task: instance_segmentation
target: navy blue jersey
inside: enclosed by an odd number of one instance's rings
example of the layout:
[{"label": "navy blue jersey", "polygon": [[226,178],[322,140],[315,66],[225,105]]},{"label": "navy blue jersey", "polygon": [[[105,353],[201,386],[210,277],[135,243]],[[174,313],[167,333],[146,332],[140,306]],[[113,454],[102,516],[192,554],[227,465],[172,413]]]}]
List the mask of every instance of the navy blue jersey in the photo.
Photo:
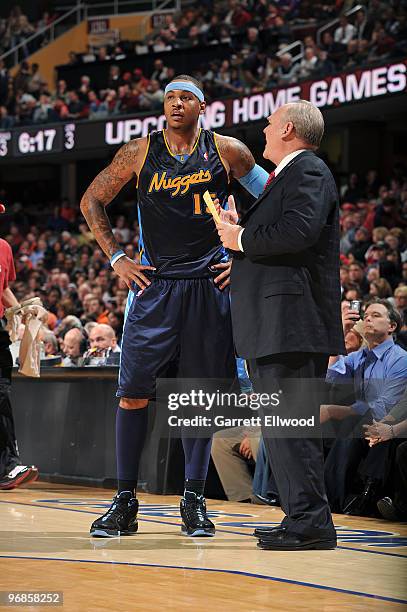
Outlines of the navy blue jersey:
[{"label": "navy blue jersey", "polygon": [[141,263],[157,267],[157,275],[170,278],[196,278],[210,276],[209,266],[225,259],[226,253],[220,242],[213,219],[203,200],[203,193],[208,190],[213,198],[217,197],[222,206],[226,206],[228,193],[228,176],[219,154],[214,133],[208,130],[200,129],[199,136],[189,156],[177,156],[171,153],[163,131],[156,132],[150,135],[146,157],[138,179],[138,207],[140,230],[140,245]]}]

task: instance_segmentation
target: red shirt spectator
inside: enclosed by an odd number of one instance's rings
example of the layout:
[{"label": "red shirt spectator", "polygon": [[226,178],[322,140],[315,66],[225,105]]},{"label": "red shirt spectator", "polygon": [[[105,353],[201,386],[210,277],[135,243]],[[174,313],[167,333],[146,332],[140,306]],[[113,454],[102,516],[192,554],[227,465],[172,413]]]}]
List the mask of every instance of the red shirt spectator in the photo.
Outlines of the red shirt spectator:
[{"label": "red shirt spectator", "polygon": [[10,282],[14,281],[16,279],[16,275],[15,270],[12,252],[10,245],[4,240],[0,238],[0,319],[4,314],[4,306],[2,300],[4,290],[8,288]]}]

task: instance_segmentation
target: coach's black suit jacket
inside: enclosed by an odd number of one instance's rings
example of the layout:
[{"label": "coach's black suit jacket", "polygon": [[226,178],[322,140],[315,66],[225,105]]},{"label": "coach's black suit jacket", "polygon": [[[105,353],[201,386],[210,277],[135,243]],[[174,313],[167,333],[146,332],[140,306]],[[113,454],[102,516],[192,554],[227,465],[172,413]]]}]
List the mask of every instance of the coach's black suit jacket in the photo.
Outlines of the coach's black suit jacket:
[{"label": "coach's black suit jacket", "polygon": [[[231,282],[231,301],[234,336],[238,354],[249,360],[251,376],[255,391],[273,392],[283,388],[279,410],[286,414],[313,416],[318,423],[320,398],[314,381],[325,377],[329,355],[345,353],[340,311],[338,195],[333,178],[325,163],[309,150],[297,155],[275,178],[242,219],[244,230],[242,237],[243,253],[236,254],[232,267]],[[279,493],[281,506],[286,515],[283,523],[287,530],[312,538],[335,539],[335,532],[324,488],[322,440],[312,432],[304,432],[303,437],[278,437],[272,428],[263,426],[263,436]]]},{"label": "coach's black suit jacket", "polygon": [[242,218],[241,225],[245,228],[242,238],[243,253],[235,254],[231,276],[231,302],[235,344],[238,355],[247,359],[295,351],[334,354],[344,354],[344,347],[340,308],[338,195],[333,177],[325,163],[309,150],[296,156],[274,179],[269,186]]}]

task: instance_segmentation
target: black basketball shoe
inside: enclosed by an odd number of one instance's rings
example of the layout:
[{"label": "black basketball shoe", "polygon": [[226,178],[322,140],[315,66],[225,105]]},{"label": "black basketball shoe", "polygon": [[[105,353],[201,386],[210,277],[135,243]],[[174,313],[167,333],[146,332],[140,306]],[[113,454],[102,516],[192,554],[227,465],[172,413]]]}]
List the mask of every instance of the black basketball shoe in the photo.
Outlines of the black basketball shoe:
[{"label": "black basketball shoe", "polygon": [[113,502],[108,511],[102,516],[95,520],[92,524],[90,531],[90,535],[94,537],[110,537],[132,535],[136,533],[138,529],[137,515],[139,504],[137,499],[133,498],[131,491],[124,491],[113,498]]},{"label": "black basketball shoe", "polygon": [[209,519],[207,515],[205,499],[202,495],[198,495],[193,492],[186,491],[184,496],[181,500],[180,505],[180,512],[182,520],[181,532],[185,535],[193,537],[202,536],[210,537],[215,535],[215,526]]}]

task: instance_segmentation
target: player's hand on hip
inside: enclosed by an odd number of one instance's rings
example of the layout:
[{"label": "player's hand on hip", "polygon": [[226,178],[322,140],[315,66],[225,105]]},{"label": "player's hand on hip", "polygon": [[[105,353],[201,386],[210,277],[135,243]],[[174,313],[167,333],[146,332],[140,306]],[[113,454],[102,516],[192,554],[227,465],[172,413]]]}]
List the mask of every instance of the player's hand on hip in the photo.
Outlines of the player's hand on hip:
[{"label": "player's hand on hip", "polygon": [[236,207],[233,195],[228,196],[228,210],[223,209],[220,205],[219,200],[217,197],[214,201],[215,206],[220,217],[222,222],[231,224],[236,225],[238,221],[238,215],[236,211]]},{"label": "player's hand on hip", "polygon": [[134,281],[142,290],[149,286],[152,282],[142,273],[146,270],[153,270],[157,269],[152,266],[143,265],[135,263],[134,261],[127,257],[121,257],[113,266],[114,270],[118,275],[126,284],[130,290],[134,290],[133,283]]},{"label": "player's hand on hip", "polygon": [[228,260],[230,261],[220,263],[215,265],[211,266],[212,269],[223,270],[220,274],[214,278],[214,282],[218,285],[219,289],[222,290],[230,284],[230,277],[232,262],[232,260]]}]

